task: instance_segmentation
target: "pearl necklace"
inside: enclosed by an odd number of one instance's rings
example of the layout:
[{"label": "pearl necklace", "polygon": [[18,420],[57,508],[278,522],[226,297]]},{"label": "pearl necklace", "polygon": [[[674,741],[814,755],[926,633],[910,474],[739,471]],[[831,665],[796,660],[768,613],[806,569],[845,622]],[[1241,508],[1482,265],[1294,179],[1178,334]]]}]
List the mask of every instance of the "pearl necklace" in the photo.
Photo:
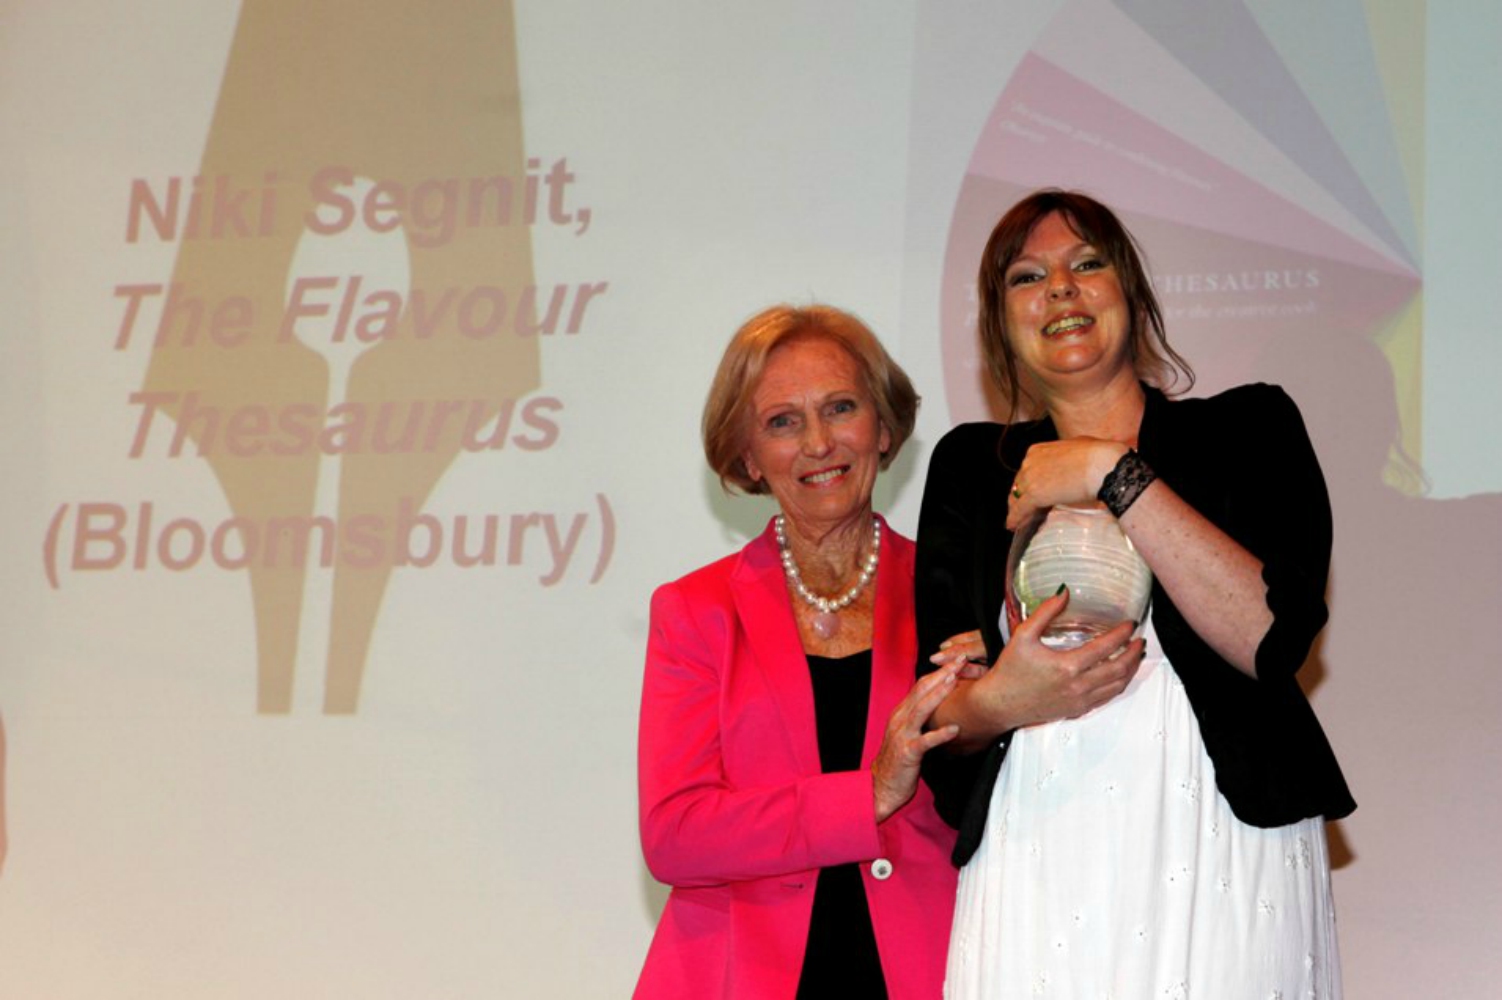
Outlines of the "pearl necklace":
[{"label": "pearl necklace", "polygon": [[785,574],[796,592],[806,603],[818,611],[812,622],[812,628],[819,637],[826,640],[832,639],[838,632],[840,625],[837,613],[854,602],[875,575],[878,563],[881,526],[879,519],[873,516],[873,532],[871,549],[855,584],[839,598],[827,598],[814,594],[803,582],[786,537],[784,515],[780,514],[774,519],[774,530]]}]

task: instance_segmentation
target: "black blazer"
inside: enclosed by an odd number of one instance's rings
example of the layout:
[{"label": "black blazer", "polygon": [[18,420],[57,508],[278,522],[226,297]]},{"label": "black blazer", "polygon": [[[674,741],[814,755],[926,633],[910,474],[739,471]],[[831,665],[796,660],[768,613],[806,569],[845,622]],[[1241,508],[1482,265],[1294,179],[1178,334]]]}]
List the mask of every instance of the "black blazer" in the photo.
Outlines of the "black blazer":
[{"label": "black blazer", "polygon": [[[1323,477],[1296,405],[1279,387],[1255,383],[1206,399],[1169,400],[1149,386],[1137,449],[1144,459],[1177,494],[1261,560],[1274,622],[1257,649],[1255,680],[1225,662],[1196,635],[1155,580],[1150,614],[1163,649],[1183,682],[1216,774],[1217,786],[1237,816],[1250,825],[1272,828],[1317,815],[1336,820],[1356,808],[1330,746],[1295,678],[1328,614],[1324,600],[1331,550],[1331,514]],[[1003,523],[1014,473],[1030,445],[1058,437],[1050,420],[1014,424],[974,423],[955,427],[937,444],[930,463],[920,515],[915,583],[920,675],[935,669],[927,659],[948,636],[979,628],[993,663],[1003,644],[1000,629],[1006,559],[1012,536]],[[1005,735],[985,751],[965,756],[938,751],[925,756],[923,769],[941,815],[960,831],[953,860],[962,866],[979,845],[994,785],[1010,739]]]}]

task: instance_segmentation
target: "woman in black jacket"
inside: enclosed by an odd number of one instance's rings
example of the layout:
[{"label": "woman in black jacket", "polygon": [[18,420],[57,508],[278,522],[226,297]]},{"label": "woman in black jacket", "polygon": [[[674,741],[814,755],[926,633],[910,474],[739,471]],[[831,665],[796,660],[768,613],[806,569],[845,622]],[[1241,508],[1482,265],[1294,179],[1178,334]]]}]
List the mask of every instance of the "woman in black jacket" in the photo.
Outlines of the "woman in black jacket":
[{"label": "woman in black jacket", "polygon": [[[1339,997],[1340,979],[1323,823],[1355,808],[1333,754],[1294,677],[1326,619],[1324,596],[1331,546],[1329,502],[1317,461],[1293,401],[1275,386],[1247,385],[1208,399],[1172,401],[1160,390],[1192,375],[1164,337],[1161,314],[1133,240],[1109,209],[1084,195],[1048,189],[1009,210],[991,235],[980,270],[981,334],[990,374],[1013,407],[1008,424],[966,424],[945,435],[932,457],[919,525],[916,579],[920,650],[937,651],[922,669],[961,658],[995,665],[957,686],[933,721],[961,726],[955,753],[930,755],[924,767],[942,815],[960,829],[955,861],[964,865],[948,968],[948,997],[1106,996]],[[1155,575],[1147,621],[1124,624],[1072,652],[1053,654],[1052,676],[1038,674],[1040,629],[1067,604],[1067,592],[1047,603],[1006,642],[999,623],[1011,532],[1046,507],[1100,503],[1109,509]],[[1142,660],[1134,675],[1118,685],[1107,648]],[[1080,717],[1057,702],[1060,690],[1089,701]],[[1028,669],[1013,669],[1012,646],[1026,644]]]}]

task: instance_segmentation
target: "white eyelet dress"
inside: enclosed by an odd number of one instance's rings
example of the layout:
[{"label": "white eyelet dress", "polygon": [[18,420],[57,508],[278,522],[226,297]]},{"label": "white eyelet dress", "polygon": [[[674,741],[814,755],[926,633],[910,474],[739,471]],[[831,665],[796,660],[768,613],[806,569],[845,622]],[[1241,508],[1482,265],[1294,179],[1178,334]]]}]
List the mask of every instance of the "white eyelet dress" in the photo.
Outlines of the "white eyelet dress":
[{"label": "white eyelet dress", "polygon": [[1238,820],[1217,790],[1212,766],[1182,684],[1163,654],[1148,618],[1146,659],[1125,694],[1084,717],[1026,729],[1015,733],[993,795],[982,844],[961,873],[945,990],[946,1000],[1159,1000],[1340,1000],[1342,993],[1324,822],[1318,817],[1275,829],[1254,828]]}]

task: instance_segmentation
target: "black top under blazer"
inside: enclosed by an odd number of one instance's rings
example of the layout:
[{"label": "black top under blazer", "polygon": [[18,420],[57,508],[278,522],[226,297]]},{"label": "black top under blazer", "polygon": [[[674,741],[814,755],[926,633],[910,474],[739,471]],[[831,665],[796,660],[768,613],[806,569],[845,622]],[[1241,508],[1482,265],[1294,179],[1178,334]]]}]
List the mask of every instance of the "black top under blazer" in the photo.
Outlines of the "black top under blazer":
[{"label": "black top under blazer", "polygon": [[[1328,742],[1295,677],[1328,615],[1324,597],[1332,545],[1330,505],[1323,477],[1296,405],[1279,387],[1254,383],[1205,399],[1170,400],[1148,385],[1137,450],[1167,486],[1261,561],[1273,623],[1257,648],[1255,680],[1228,664],[1196,635],[1155,579],[1150,614],[1164,652],[1183,683],[1223,795],[1238,818],[1251,825],[1272,828],[1317,815],[1338,820],[1356,807]],[[1031,444],[1058,439],[1051,421],[1012,424],[974,423],[957,426],[941,439],[931,458],[920,514],[915,582],[920,676],[936,668],[927,659],[945,638],[979,628],[993,663],[1003,646],[1000,625],[1004,596],[1004,572],[1012,534],[1005,526],[1007,499],[1017,469]],[[992,793],[1009,741],[1009,733],[983,752],[961,755],[939,751],[926,754],[922,768],[943,818],[959,831],[953,862],[962,866],[979,846]]]}]

